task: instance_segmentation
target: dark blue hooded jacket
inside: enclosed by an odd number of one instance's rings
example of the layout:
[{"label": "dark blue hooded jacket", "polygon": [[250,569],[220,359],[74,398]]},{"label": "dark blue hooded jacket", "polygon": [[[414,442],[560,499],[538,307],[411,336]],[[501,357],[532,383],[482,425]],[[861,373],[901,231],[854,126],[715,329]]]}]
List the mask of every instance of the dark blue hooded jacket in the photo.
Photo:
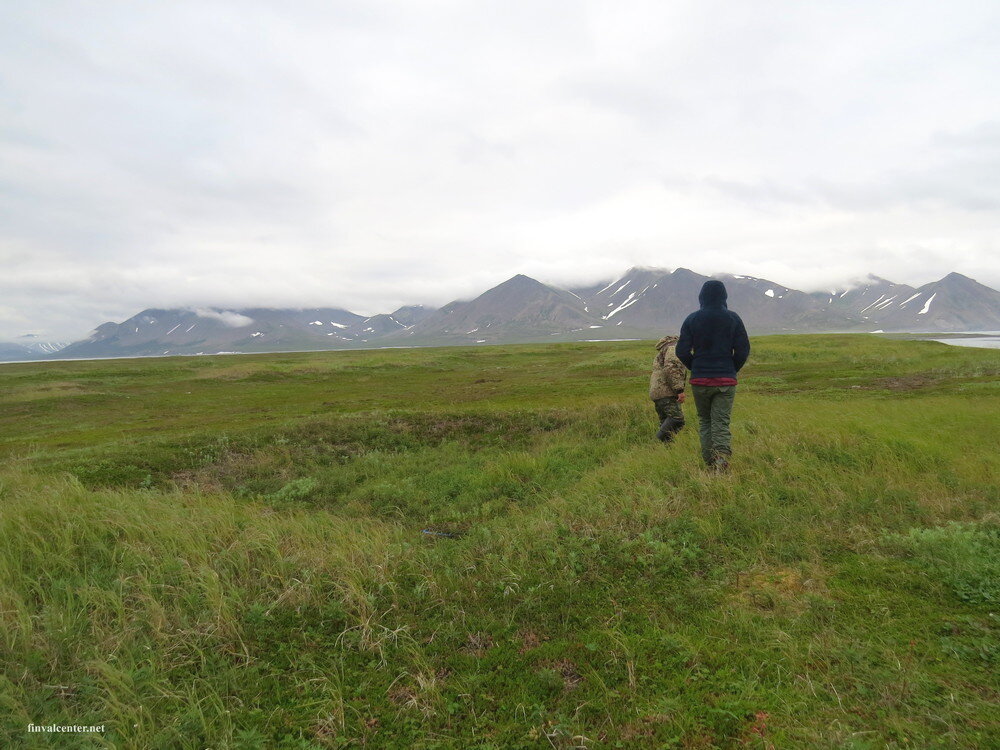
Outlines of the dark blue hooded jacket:
[{"label": "dark blue hooded jacket", "polygon": [[744,324],[737,314],[727,309],[727,294],[724,284],[716,279],[705,282],[699,294],[700,310],[689,315],[682,325],[676,348],[676,356],[691,372],[692,378],[734,378],[747,360],[750,353],[750,344]]}]

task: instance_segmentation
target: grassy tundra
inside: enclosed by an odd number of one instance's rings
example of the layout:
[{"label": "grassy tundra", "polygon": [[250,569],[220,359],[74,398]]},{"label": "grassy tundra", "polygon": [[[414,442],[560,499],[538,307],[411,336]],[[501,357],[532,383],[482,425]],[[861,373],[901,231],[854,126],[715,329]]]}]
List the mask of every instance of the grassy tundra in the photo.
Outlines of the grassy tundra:
[{"label": "grassy tundra", "polygon": [[[717,477],[700,469],[693,404],[686,405],[690,425],[669,450],[654,440],[655,416],[645,394],[653,347],[633,342],[0,365],[0,746],[155,748],[903,747],[998,746],[1000,615],[1000,352],[847,335],[758,338],[735,403],[733,472]],[[104,735],[28,735],[27,724],[105,724]]]}]

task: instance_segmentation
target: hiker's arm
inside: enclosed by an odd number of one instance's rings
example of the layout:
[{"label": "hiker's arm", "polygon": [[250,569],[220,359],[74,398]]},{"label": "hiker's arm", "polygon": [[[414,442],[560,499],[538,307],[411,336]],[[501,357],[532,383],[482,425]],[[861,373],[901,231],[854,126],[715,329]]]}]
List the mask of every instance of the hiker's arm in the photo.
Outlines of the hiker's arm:
[{"label": "hiker's arm", "polygon": [[747,332],[741,319],[736,328],[733,345],[733,361],[735,369],[738,371],[745,365],[750,353],[750,344]]},{"label": "hiker's arm", "polygon": [[677,357],[689,371],[691,368],[693,359],[692,348],[692,338],[689,324],[686,319],[681,327],[679,338],[675,347],[675,353]]},{"label": "hiker's arm", "polygon": [[665,361],[664,369],[666,376],[666,382],[670,389],[675,393],[682,393],[684,389],[686,380],[686,370],[682,363],[674,357],[666,356]]}]

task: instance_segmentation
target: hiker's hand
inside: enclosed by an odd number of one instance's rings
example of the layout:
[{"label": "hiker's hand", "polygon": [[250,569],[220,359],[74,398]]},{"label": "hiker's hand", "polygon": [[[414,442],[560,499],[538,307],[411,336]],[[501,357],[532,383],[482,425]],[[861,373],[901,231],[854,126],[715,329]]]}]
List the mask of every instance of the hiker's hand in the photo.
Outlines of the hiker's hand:
[{"label": "hiker's hand", "polygon": [[677,395],[677,399],[678,403],[684,403],[686,396],[685,392],[681,392]]}]

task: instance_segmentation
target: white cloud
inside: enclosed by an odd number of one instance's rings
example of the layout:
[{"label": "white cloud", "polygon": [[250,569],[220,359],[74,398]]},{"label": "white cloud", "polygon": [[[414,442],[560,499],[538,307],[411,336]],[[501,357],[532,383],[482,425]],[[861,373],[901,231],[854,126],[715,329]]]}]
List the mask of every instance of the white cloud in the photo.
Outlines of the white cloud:
[{"label": "white cloud", "polygon": [[199,308],[192,311],[200,317],[218,320],[228,327],[234,328],[245,327],[253,324],[254,320],[247,316],[233,311]]},{"label": "white cloud", "polygon": [[259,0],[135,4],[117,0],[93,4],[9,0],[0,11],[0,299],[0,340],[30,331],[69,339],[147,307],[342,306],[368,315],[408,303],[439,304],[478,292],[520,271],[557,283],[609,277],[634,264],[754,274],[794,287],[823,287],[869,272],[917,285],[955,270],[1000,287],[996,226],[1000,217],[1000,99],[991,95],[1000,65],[1000,5],[966,0],[940,7],[902,2],[771,3],[537,0],[501,3],[345,1],[283,5]]}]

